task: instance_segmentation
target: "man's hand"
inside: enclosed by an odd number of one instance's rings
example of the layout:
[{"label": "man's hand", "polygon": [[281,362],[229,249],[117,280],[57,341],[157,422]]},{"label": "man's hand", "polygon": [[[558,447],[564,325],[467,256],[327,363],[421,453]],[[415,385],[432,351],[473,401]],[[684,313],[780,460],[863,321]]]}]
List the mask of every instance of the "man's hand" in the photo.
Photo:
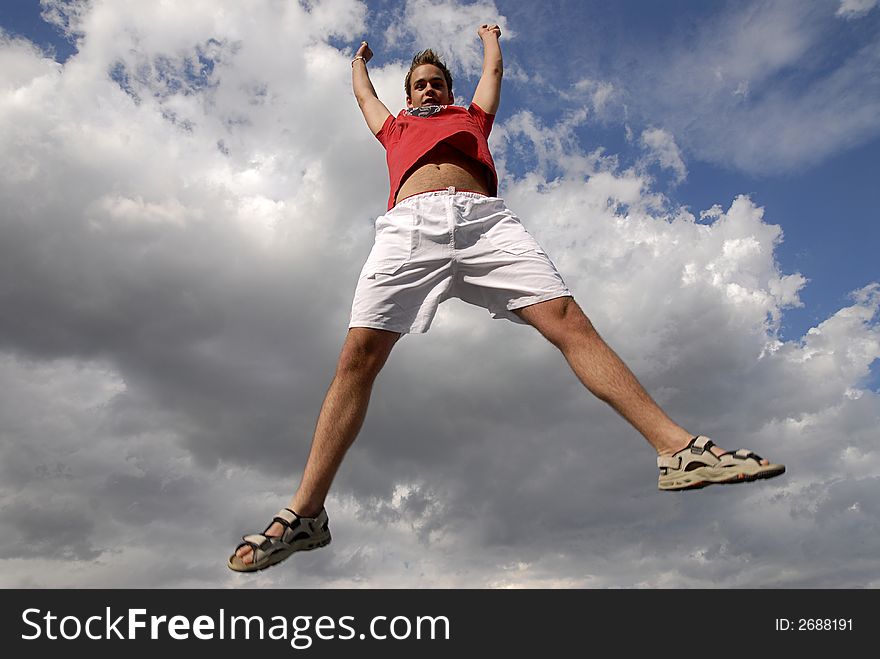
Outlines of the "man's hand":
[{"label": "man's hand", "polygon": [[484,24],[479,27],[477,32],[479,37],[483,40],[489,35],[493,35],[496,39],[500,37],[501,33],[500,27],[496,24]]},{"label": "man's hand", "polygon": [[373,53],[369,47],[367,42],[363,41],[360,46],[355,56],[356,57],[363,57],[365,62],[369,62],[373,55]]}]

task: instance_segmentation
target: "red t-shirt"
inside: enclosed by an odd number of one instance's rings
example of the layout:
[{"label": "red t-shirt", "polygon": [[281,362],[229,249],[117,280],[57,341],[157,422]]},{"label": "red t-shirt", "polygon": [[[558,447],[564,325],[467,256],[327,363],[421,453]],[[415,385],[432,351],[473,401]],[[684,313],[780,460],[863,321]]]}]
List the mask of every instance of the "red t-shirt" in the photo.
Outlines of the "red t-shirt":
[{"label": "red t-shirt", "polygon": [[484,165],[489,173],[489,192],[491,196],[497,196],[497,175],[487,141],[495,115],[486,113],[472,102],[469,108],[454,105],[438,106],[439,110],[429,116],[412,116],[404,109],[396,116],[389,116],[375,137],[385,146],[390,182],[389,211],[395,204],[395,199],[405,176],[419,160],[438,144],[444,142]]}]

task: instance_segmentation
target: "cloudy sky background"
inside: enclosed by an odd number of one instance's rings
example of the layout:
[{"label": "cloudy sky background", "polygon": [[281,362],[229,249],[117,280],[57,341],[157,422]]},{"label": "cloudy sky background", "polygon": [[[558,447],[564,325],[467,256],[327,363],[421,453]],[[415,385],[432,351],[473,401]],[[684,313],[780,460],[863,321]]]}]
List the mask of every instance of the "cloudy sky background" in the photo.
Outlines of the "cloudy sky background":
[{"label": "cloudy sky background", "polygon": [[[527,588],[690,587],[880,587],[880,349],[877,174],[880,149],[880,11],[875,0],[796,2],[459,2],[455,0],[159,3],[43,0],[2,4],[0,27],[0,587],[522,587]],[[686,493],[658,493],[654,452],[635,431],[579,385],[559,354],[535,332],[454,300],[443,305],[429,334],[403,338],[379,378],[365,427],[340,470],[328,503],[334,544],[254,576],[232,574],[224,562],[242,534],[259,531],[290,495],[301,473],[315,420],[346,331],[351,296],[388,191],[383,149],[368,132],[351,93],[349,60],[364,37],[376,53],[369,70],[379,95],[395,113],[404,104],[402,79],[413,52],[429,45],[443,51],[454,70],[456,102],[468,104],[482,56],[475,28],[487,20],[501,24],[506,69],[502,103],[490,141],[502,179],[501,194],[549,252],[591,319],[675,420],[731,449],[744,446],[788,465],[788,473],[772,481]]]}]

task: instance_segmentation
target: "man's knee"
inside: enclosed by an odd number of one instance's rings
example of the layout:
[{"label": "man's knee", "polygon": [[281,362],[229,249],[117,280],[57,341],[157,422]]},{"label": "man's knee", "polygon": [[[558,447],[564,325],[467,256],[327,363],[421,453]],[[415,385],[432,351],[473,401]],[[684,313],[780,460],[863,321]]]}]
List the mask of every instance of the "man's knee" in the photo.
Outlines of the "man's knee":
[{"label": "man's knee", "polygon": [[400,334],[367,328],[351,328],[342,349],[336,371],[341,374],[353,375],[371,378],[378,374],[388,357]]},{"label": "man's knee", "polygon": [[595,330],[590,321],[572,297],[561,297],[541,303],[522,309],[519,315],[527,322],[535,327],[549,342],[562,349],[570,340],[589,334],[594,334]]}]

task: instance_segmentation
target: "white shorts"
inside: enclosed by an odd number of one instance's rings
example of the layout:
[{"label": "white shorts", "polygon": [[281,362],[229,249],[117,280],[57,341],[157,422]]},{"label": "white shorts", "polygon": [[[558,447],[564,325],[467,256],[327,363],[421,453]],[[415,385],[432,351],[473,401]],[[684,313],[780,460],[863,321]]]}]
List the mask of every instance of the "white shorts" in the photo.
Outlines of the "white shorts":
[{"label": "white shorts", "polygon": [[361,272],[354,297],[349,327],[367,327],[402,333],[422,333],[428,330],[440,303],[452,297],[485,308],[495,317],[523,323],[513,310],[555,298],[572,295],[551,260],[500,198],[449,189],[423,193],[404,199],[376,221],[375,243]]}]

